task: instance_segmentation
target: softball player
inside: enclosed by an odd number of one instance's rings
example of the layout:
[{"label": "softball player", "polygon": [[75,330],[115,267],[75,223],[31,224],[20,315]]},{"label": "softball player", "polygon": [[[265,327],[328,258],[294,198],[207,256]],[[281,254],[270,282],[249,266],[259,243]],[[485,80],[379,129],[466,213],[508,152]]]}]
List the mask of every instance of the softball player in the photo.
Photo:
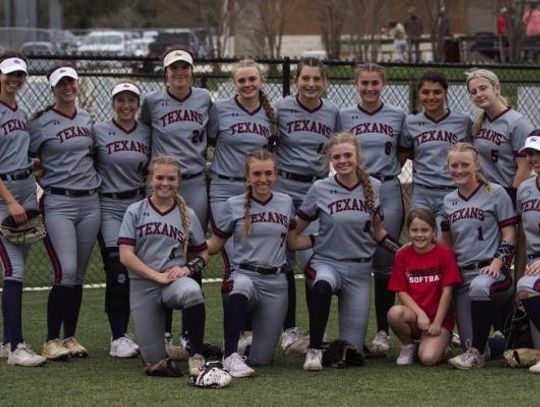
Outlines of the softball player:
[{"label": "softball player", "polygon": [[[181,180],[181,169],[176,157],[168,156],[158,156],[152,160],[149,171],[153,192],[150,197],[130,205],[123,218],[118,240],[121,262],[129,270],[130,286],[130,305],[141,356],[145,366],[145,373],[152,374],[177,375],[176,369],[168,369],[159,373],[159,366],[175,366],[167,357],[164,340],[166,309],[183,309],[185,324],[190,333],[190,348],[189,371],[190,375],[197,375],[204,364],[204,359],[200,354],[203,341],[205,321],[205,307],[201,287],[192,277],[196,274],[200,274],[207,261],[207,247],[202,226],[194,212],[177,193]],[[188,262],[188,252],[191,258]]]},{"label": "softball player", "polygon": [[287,308],[287,280],[284,273],[286,269],[286,239],[289,231],[294,225],[294,208],[292,200],[288,195],[271,191],[277,178],[276,167],[272,154],[265,150],[256,150],[247,155],[246,173],[248,188],[246,193],[229,198],[223,206],[221,214],[214,227],[214,234],[208,241],[209,252],[214,255],[222,248],[227,239],[233,239],[232,272],[227,277],[225,286],[228,290],[228,299],[225,306],[225,318],[224,322],[225,338],[224,367],[229,370],[233,377],[247,377],[255,375],[255,371],[247,365],[237,351],[238,340],[247,318],[251,318],[253,337],[248,360],[254,364],[267,364],[272,361],[275,347],[283,324]]},{"label": "softball player", "polygon": [[445,167],[449,147],[458,142],[465,142],[470,141],[471,119],[463,113],[449,110],[446,106],[446,101],[448,85],[447,78],[442,72],[434,72],[426,72],[417,80],[417,87],[419,99],[423,106],[423,111],[415,115],[408,116],[405,121],[400,145],[409,152],[408,156],[413,160],[413,180],[412,207],[425,207],[431,209],[436,216],[439,227],[443,217],[442,206],[445,195],[454,190],[455,186]]},{"label": "softball player", "polygon": [[[209,190],[209,196],[211,212],[211,222],[214,228],[216,222],[220,223],[219,218],[228,199],[233,196],[242,194],[245,189],[245,180],[246,154],[257,149],[267,147],[271,139],[275,114],[268,98],[262,89],[263,81],[263,75],[261,67],[254,60],[246,59],[237,63],[233,69],[233,78],[236,89],[237,95],[229,99],[217,101],[210,110],[208,140],[215,145],[213,161],[210,169],[212,178]],[[225,266],[225,282],[230,271],[230,259],[233,253],[232,238],[225,245],[222,253]]]},{"label": "softball player", "polygon": [[[27,60],[23,55],[14,53],[5,53],[0,56],[0,213],[0,220],[10,215],[20,224],[27,222],[25,209],[35,209],[37,205],[35,181],[32,176],[32,163],[28,157],[29,144],[28,121],[26,113],[19,108],[16,101],[17,92],[24,86],[27,75]],[[24,343],[22,331],[22,308],[21,304],[25,258],[30,246],[13,244],[0,235],[0,257],[2,261],[3,271],[2,309],[4,338],[0,348],[0,357],[8,357],[8,364],[23,366],[39,366],[46,362],[45,358],[36,354]]]},{"label": "softball player", "polygon": [[[501,94],[501,86],[497,76],[489,70],[479,69],[467,73],[467,88],[475,105],[479,108],[480,112],[474,121],[472,131],[474,144],[479,153],[482,174],[490,181],[503,186],[511,197],[514,207],[516,202],[516,191],[521,182],[530,175],[530,168],[524,153],[519,150],[524,146],[525,140],[533,129],[531,122],[520,113],[509,107],[505,99]],[[513,304],[510,299],[503,307],[500,314],[495,322],[495,329],[501,337],[506,322],[512,314]],[[524,243],[521,236],[518,240],[514,271],[516,275],[521,275],[525,266],[525,256]]]},{"label": "softball player", "polygon": [[[290,195],[297,209],[300,205],[309,188],[315,180],[325,177],[327,173],[323,164],[323,151],[331,135],[340,128],[339,119],[339,109],[331,100],[320,97],[326,86],[326,70],[318,58],[304,58],[298,64],[294,80],[297,91],[296,95],[281,99],[275,103],[279,133],[276,151],[276,158],[279,176],[275,190]],[[289,271],[287,272],[289,304],[287,315],[285,319],[282,341],[282,347],[286,354],[288,348],[300,339],[298,328],[296,328],[296,296],[294,276],[294,255],[290,252],[288,262]],[[300,253],[302,267],[306,264],[311,255],[311,251],[307,250]],[[317,222],[313,222],[305,234],[317,232]]]},{"label": "softball player", "polygon": [[[540,326],[540,241],[538,228],[540,224],[540,191],[538,187],[540,180],[540,131],[536,129],[526,141],[523,149],[526,153],[529,164],[536,173],[536,177],[529,178],[518,187],[517,196],[517,209],[525,232],[527,253],[527,266],[524,275],[517,281],[517,296],[525,308],[530,319],[533,342],[536,349],[540,349],[540,336],[539,332]],[[534,373],[540,373],[540,361],[528,369]]]},{"label": "softball player", "polygon": [[516,189],[522,181],[530,175],[530,168],[524,153],[520,153],[527,137],[533,129],[531,122],[523,115],[509,107],[505,99],[501,94],[501,86],[497,76],[493,72],[483,69],[478,69],[467,73],[467,89],[474,103],[481,111],[474,121],[472,131],[474,145],[478,151],[482,173],[488,181],[497,183],[505,188],[515,204]]},{"label": "softball player", "polygon": [[150,154],[150,131],[149,127],[135,120],[141,93],[139,88],[131,82],[121,82],[112,89],[112,102],[114,113],[114,119],[94,125],[96,169],[102,180],[99,192],[101,211],[101,225],[99,238],[106,277],[105,308],[108,318],[112,336],[111,341],[110,355],[114,357],[136,357],[138,347],[126,334],[129,317],[129,281],[126,268],[120,263],[117,242],[119,229],[125,212],[130,204],[140,200],[144,195],[145,176]]},{"label": "softball player", "polygon": [[[340,118],[343,129],[355,135],[360,148],[364,153],[365,161],[364,165],[369,174],[381,182],[380,202],[384,214],[383,227],[393,236],[400,236],[403,220],[403,202],[401,185],[397,176],[401,171],[401,166],[397,154],[401,130],[406,114],[402,109],[383,103],[381,97],[386,79],[384,69],[376,64],[368,63],[359,66],[356,71],[355,80],[355,85],[360,98],[360,103],[344,109],[340,113]],[[387,312],[394,303],[395,294],[387,289],[388,282],[393,264],[393,255],[381,248],[377,248],[373,258],[375,289],[375,307],[377,323],[377,332],[369,347],[370,355],[387,355],[389,348],[389,330],[387,318]]]},{"label": "softball player", "polygon": [[[212,104],[209,92],[203,89],[192,87],[193,79],[193,57],[191,53],[184,49],[177,47],[167,49],[163,57],[163,65],[166,88],[149,93],[142,102],[140,120],[152,128],[152,157],[166,154],[174,156],[179,162],[182,168],[182,193],[187,203],[195,212],[205,232],[208,222],[208,201],[205,169],[206,165],[207,127],[209,116],[209,110]],[[170,337],[172,317],[167,317],[167,337]]]},{"label": "softball player", "polygon": [[516,236],[516,215],[510,198],[501,185],[489,183],[480,175],[479,153],[470,143],[457,143],[450,148],[448,155],[448,170],[458,189],[450,193],[444,199],[444,207],[445,219],[442,225],[442,236],[443,242],[453,247],[464,282],[455,290],[455,301],[458,331],[462,342],[467,349],[464,353],[449,360],[450,365],[460,369],[466,369],[484,366],[486,344],[496,311],[513,293],[513,286],[509,268],[513,255]]},{"label": "softball player", "polygon": [[416,353],[423,366],[433,366],[442,360],[454,327],[454,313],[451,307],[453,286],[462,282],[454,255],[449,248],[436,242],[437,225],[433,213],[428,208],[415,208],[409,212],[406,222],[411,244],[397,253],[389,283],[389,289],[397,292],[400,304],[392,307],[388,313],[389,324],[402,344],[399,356],[396,361],[397,365],[412,365]]},{"label": "softball player", "polygon": [[316,181],[311,187],[298,211],[296,219],[296,229],[291,232],[292,240],[306,229],[309,223],[318,218],[320,223],[318,234],[314,238],[313,255],[305,269],[305,275],[311,286],[311,295],[309,305],[310,344],[303,367],[305,370],[322,370],[322,341],[329,315],[332,293],[337,294],[339,298],[338,310],[339,314],[339,338],[348,342],[355,346],[357,350],[362,351],[369,313],[372,257],[376,248],[376,242],[387,243],[391,240],[380,224],[379,202],[380,182],[370,177],[361,165],[361,155],[355,136],[349,133],[339,133],[331,138],[327,147],[329,160],[337,172],[335,176]]},{"label": "softball player", "polygon": [[[99,198],[97,193],[101,180],[94,167],[93,154],[94,138],[89,114],[76,106],[76,100],[79,93],[79,83],[77,71],[68,66],[58,66],[47,76],[55,101],[52,106],[37,114],[29,121],[30,141],[30,152],[39,156],[43,170],[43,174],[39,182],[44,191],[40,203],[40,207],[48,233],[45,243],[55,274],[54,283],[49,294],[47,309],[47,340],[42,353],[48,359],[56,360],[65,358],[70,355],[74,357],[86,357],[89,352],[74,338],[81,303],[84,278],[92,250],[96,241],[100,222]],[[60,330],[63,325],[64,339],[60,341]]]}]

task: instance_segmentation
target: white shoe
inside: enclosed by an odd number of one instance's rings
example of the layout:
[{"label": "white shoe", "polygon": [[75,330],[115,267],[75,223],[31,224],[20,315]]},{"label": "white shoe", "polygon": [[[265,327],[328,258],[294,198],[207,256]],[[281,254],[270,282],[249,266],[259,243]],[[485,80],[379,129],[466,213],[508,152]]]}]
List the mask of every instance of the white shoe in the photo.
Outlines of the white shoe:
[{"label": "white shoe", "polygon": [[374,338],[368,347],[370,356],[385,357],[387,356],[390,347],[389,342],[389,336],[386,332],[381,330],[377,332]]},{"label": "white shoe", "polygon": [[295,342],[299,340],[301,335],[299,330],[297,327],[293,327],[285,330],[282,334],[282,343],[281,345],[283,350],[285,350],[291,345]]},{"label": "white shoe", "polygon": [[403,345],[402,344],[398,358],[396,360],[396,364],[402,366],[410,365],[414,363],[414,360],[416,352],[416,344],[412,343],[413,344]]},{"label": "white shoe", "polygon": [[531,373],[540,374],[540,361],[538,362],[529,368],[529,370]]},{"label": "white shoe", "polygon": [[453,358],[449,359],[448,363],[452,366],[458,369],[464,369],[478,368],[483,367],[485,363],[485,359],[483,355],[474,347],[470,347],[467,351]]},{"label": "white shoe", "polygon": [[318,349],[308,348],[307,351],[304,364],[303,365],[303,369],[307,371],[318,371],[322,370],[322,350]]},{"label": "white shoe", "polygon": [[252,332],[250,331],[245,331],[240,337],[238,343],[237,349],[239,354],[244,355],[246,354],[246,348],[252,344]]},{"label": "white shoe", "polygon": [[223,365],[225,369],[229,371],[230,375],[235,378],[251,377],[255,375],[255,370],[250,367],[245,363],[244,358],[236,352],[223,359]]},{"label": "white shoe", "polygon": [[29,346],[23,343],[19,343],[15,351],[9,353],[7,361],[9,365],[29,367],[33,367],[40,366],[46,363],[47,359],[46,358],[35,353]]},{"label": "white shoe", "polygon": [[137,356],[138,352],[133,346],[133,341],[126,337],[122,337],[111,341],[111,345],[109,354],[113,357],[122,358],[131,358]]},{"label": "white shoe", "polygon": [[9,342],[5,344],[0,344],[0,358],[7,358],[9,355],[11,346]]},{"label": "white shoe", "polygon": [[124,339],[125,338],[132,348],[138,352],[139,351],[139,347],[137,343],[135,342],[134,337],[133,335],[129,333],[125,333],[124,335]]}]

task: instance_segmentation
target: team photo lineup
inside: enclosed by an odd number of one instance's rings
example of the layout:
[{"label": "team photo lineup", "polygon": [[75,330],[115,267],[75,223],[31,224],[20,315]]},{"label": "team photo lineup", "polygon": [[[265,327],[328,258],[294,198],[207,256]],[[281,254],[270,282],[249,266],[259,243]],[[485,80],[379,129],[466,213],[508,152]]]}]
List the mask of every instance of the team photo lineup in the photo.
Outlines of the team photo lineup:
[{"label": "team photo lineup", "polygon": [[[353,79],[359,102],[343,109],[326,96],[328,68],[317,58],[301,58],[294,74],[295,94],[271,102],[264,89],[265,74],[260,64],[248,58],[235,63],[231,74],[236,96],[215,101],[209,91],[193,86],[194,60],[188,48],[170,47],[162,57],[163,87],[144,95],[136,81],[121,78],[110,90],[110,120],[93,123],[89,113],[78,106],[79,73],[72,65],[58,65],[46,75],[54,103],[37,112],[24,112],[17,104],[18,94],[26,84],[29,60],[21,53],[0,53],[0,258],[3,268],[2,306],[3,332],[0,355],[11,366],[33,367],[68,359],[89,357],[82,338],[76,337],[86,271],[98,241],[106,280],[104,302],[110,333],[110,357],[141,359],[144,373],[151,376],[180,377],[186,370],[197,387],[226,387],[233,378],[255,377],[257,366],[273,364],[277,347],[285,357],[297,357],[299,369],[318,372],[324,368],[364,365],[369,358],[388,357],[391,334],[400,342],[399,356],[388,364],[433,366],[444,362],[457,369],[482,368],[488,360],[504,358],[509,365],[527,365],[531,373],[540,373],[540,133],[523,114],[509,106],[496,73],[486,69],[467,70],[464,83],[477,112],[475,118],[447,106],[448,79],[443,72],[432,70],[420,73],[415,84],[421,111],[414,115],[381,100],[387,78],[383,67],[373,63],[358,64]],[[31,245],[43,240],[54,274],[46,305],[46,321],[43,350],[35,352],[23,338],[22,307],[24,269]],[[203,275],[212,255],[222,258],[223,345],[205,343],[206,314]],[[507,349],[507,326],[519,305],[528,314],[532,343],[524,349]],[[406,212],[400,175],[407,160],[412,161],[412,196]],[[334,295],[337,302],[338,337],[330,339],[326,333]],[[302,269],[305,299],[296,294],[295,268]],[[376,320],[375,338],[366,338],[372,301]],[[307,334],[297,323],[298,308],[308,309]],[[173,334],[173,318],[181,320],[181,338]],[[130,322],[136,335],[127,333]]]}]

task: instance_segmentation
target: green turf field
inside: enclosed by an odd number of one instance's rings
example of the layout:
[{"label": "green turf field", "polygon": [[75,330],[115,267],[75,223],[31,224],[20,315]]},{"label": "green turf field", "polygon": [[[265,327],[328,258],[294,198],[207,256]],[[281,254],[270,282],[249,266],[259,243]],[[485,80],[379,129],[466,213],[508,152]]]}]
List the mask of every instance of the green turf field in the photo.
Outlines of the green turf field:
[{"label": "green turf field", "polygon": [[[189,386],[187,378],[175,379],[145,377],[138,360],[114,360],[108,356],[109,334],[102,303],[104,291],[100,289],[86,289],[77,337],[90,353],[88,360],[70,360],[66,362],[50,362],[42,368],[25,368],[8,366],[5,360],[0,360],[0,406],[50,406],[54,405],[87,406],[259,406],[400,406],[534,406],[540,399],[540,376],[529,374],[526,369],[515,370],[503,367],[500,361],[489,362],[486,368],[472,371],[456,371],[444,365],[433,368],[394,366],[394,360],[368,360],[366,367],[339,369],[326,368],[321,372],[304,372],[301,368],[304,359],[285,359],[279,355],[273,366],[256,369],[258,375],[252,379],[236,379],[230,387],[220,390],[204,390]],[[39,351],[45,334],[46,292],[24,292],[24,324],[26,341]],[[221,344],[221,302],[218,283],[205,284],[207,303],[207,341]],[[307,326],[305,309],[302,305],[299,309],[299,324],[303,329]],[[335,307],[328,331],[331,337],[336,337]],[[299,303],[303,303],[303,280],[298,280]],[[398,348],[394,341],[391,355],[395,358]],[[374,328],[372,319],[368,337],[372,337]]]}]

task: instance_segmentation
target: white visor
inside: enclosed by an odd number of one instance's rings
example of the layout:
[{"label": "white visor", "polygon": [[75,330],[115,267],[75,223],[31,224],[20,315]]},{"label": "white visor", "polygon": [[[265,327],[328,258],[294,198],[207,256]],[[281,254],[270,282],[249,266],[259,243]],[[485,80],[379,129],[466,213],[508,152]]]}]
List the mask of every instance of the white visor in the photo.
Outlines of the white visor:
[{"label": "white visor", "polygon": [[73,68],[69,67],[61,67],[59,68],[58,68],[52,72],[49,78],[49,82],[52,87],[55,87],[58,83],[63,77],[68,77],[77,80],[79,78],[77,73]]},{"label": "white visor", "polygon": [[27,66],[26,62],[22,59],[17,57],[11,57],[7,58],[0,63],[0,72],[7,74],[19,71],[21,71],[27,74]]},{"label": "white visor", "polygon": [[529,149],[534,149],[532,150],[540,151],[540,137],[536,136],[531,136],[526,139],[526,141],[524,147],[519,150],[520,153],[525,151]]},{"label": "white visor", "polygon": [[114,87],[111,93],[112,98],[113,97],[118,94],[122,92],[127,91],[131,92],[139,96],[141,95],[140,89],[135,85],[130,83],[120,83]]},{"label": "white visor", "polygon": [[173,50],[168,53],[165,57],[163,63],[163,67],[165,68],[177,61],[182,61],[186,62],[192,66],[193,66],[193,59],[191,55],[187,52],[182,50]]}]

